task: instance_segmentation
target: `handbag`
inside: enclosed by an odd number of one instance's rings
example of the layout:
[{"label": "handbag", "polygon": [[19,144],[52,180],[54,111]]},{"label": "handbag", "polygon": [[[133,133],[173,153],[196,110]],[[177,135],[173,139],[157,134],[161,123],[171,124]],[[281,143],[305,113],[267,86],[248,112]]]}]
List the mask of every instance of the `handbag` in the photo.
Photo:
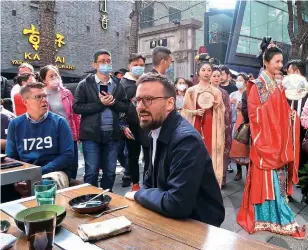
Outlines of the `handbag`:
[{"label": "handbag", "polygon": [[234,135],[234,139],[244,144],[249,145],[250,137],[250,128],[249,123],[242,123],[235,132]]},{"label": "handbag", "polygon": [[306,131],[305,137],[302,143],[302,151],[306,154],[308,154],[308,131]]}]

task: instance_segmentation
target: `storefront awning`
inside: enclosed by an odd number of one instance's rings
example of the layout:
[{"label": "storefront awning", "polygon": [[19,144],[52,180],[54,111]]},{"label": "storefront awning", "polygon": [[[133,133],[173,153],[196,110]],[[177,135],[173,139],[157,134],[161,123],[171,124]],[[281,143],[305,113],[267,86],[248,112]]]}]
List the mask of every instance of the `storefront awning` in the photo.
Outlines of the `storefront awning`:
[{"label": "storefront awning", "polygon": [[[60,73],[61,77],[73,78],[77,78],[79,79],[83,78],[82,76],[68,72],[64,70],[61,70],[60,68]],[[1,75],[6,74],[16,74],[17,76],[18,71],[18,67],[13,67],[11,68],[1,69]]]}]

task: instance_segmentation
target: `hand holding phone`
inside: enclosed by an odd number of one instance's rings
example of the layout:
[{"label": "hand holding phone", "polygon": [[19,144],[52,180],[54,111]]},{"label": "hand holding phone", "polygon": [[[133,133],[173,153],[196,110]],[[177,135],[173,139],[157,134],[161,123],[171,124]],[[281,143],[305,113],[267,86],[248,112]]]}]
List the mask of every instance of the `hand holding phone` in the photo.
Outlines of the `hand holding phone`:
[{"label": "hand holding phone", "polygon": [[108,93],[108,87],[109,86],[100,84],[100,93],[104,95],[103,92]]}]

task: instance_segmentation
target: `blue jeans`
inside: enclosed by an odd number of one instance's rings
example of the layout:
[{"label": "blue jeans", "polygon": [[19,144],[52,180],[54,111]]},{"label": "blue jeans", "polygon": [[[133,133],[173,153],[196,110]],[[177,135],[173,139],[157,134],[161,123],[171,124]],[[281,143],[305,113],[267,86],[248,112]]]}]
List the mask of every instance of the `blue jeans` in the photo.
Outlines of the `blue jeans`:
[{"label": "blue jeans", "polygon": [[126,145],[126,140],[121,140],[120,142],[120,146],[119,151],[118,160],[123,168],[125,169],[124,175],[129,175],[128,160],[128,153]]},{"label": "blue jeans", "polygon": [[101,188],[108,189],[112,190],[114,183],[116,175],[116,165],[121,141],[116,141],[112,139],[112,131],[102,131],[101,134],[102,142],[98,143],[93,141],[83,140],[83,150],[85,162],[85,171],[84,182],[92,185],[97,186],[98,182],[98,178],[99,168],[102,168],[103,172],[101,183]]},{"label": "blue jeans", "polygon": [[71,177],[72,179],[76,179],[77,175],[78,167],[78,148],[77,141],[74,141],[74,157],[72,165],[72,173]]}]

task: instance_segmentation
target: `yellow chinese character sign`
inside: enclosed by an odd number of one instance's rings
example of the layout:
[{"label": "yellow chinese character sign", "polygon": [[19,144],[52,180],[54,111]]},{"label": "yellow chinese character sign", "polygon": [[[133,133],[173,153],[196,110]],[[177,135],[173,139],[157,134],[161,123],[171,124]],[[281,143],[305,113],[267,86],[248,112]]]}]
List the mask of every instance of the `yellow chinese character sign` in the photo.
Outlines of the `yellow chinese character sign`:
[{"label": "yellow chinese character sign", "polygon": [[40,39],[40,34],[38,30],[37,32],[35,25],[31,24],[31,29],[23,29],[23,34],[26,35],[30,34],[29,39],[28,37],[29,42],[36,51],[39,49]]},{"label": "yellow chinese character sign", "polygon": [[56,38],[55,43],[57,47],[61,48],[63,44],[64,45],[65,44],[64,39],[64,35],[57,33],[56,34]]},{"label": "yellow chinese character sign", "polygon": [[[31,29],[28,29],[24,28],[23,30],[23,34],[26,35],[30,35],[28,39],[30,43],[35,51],[38,51],[40,43],[40,32],[36,30],[36,29],[35,25],[31,24]],[[65,38],[64,35],[60,34],[61,33],[56,33],[55,45],[60,48],[64,45],[65,45],[64,38]]]}]

